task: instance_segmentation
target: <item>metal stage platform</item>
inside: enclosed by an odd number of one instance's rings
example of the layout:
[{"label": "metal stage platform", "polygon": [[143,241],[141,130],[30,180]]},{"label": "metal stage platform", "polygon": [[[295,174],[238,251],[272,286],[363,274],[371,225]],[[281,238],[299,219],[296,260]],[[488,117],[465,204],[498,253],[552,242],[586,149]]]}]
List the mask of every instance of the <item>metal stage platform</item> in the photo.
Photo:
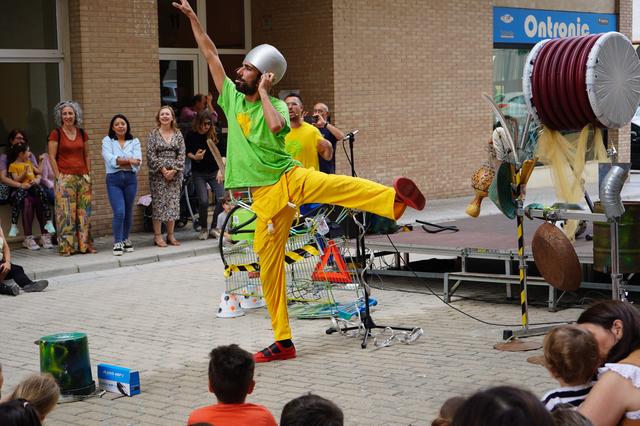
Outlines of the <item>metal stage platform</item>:
[{"label": "metal stage platform", "polygon": [[[414,224],[412,231],[386,235],[367,235],[365,243],[367,249],[373,250],[376,255],[386,255],[395,254],[395,267],[387,269],[373,269],[372,274],[442,279],[443,285],[443,297],[447,302],[463,282],[479,282],[505,284],[507,298],[512,298],[512,285],[518,285],[516,221],[509,219],[502,215],[493,215],[476,218],[467,218],[437,224],[443,226],[457,226],[458,232],[445,231],[437,233],[426,233],[419,224]],[[556,310],[559,291],[546,283],[543,278],[534,274],[531,240],[538,227],[544,221],[525,219],[524,225],[525,241],[525,254],[531,273],[527,279],[528,285],[548,287],[548,306],[550,310]],[[585,239],[585,234],[592,234],[592,226],[589,225],[586,232],[574,245],[583,270],[583,281],[580,288],[610,290],[611,286],[610,282],[595,282],[589,280],[595,275],[592,268],[593,262],[593,242]],[[411,254],[430,255],[436,257],[445,257],[458,259],[459,270],[445,271],[431,271],[409,269]],[[499,273],[474,272],[470,270],[469,265],[472,259],[484,259],[496,261],[496,266],[503,271]],[[628,291],[640,291],[640,286],[626,285]],[[500,261],[504,266],[500,268]]]}]

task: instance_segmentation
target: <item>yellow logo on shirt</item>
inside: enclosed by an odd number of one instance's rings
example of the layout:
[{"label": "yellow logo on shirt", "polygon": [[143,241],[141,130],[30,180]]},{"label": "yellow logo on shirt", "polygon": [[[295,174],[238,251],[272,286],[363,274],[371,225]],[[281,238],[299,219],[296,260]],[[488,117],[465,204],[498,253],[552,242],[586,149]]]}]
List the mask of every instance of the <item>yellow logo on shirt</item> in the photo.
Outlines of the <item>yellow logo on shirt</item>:
[{"label": "yellow logo on shirt", "polygon": [[245,137],[247,137],[249,134],[251,126],[251,119],[249,115],[245,113],[239,112],[241,113],[237,113],[236,119],[242,130]]}]

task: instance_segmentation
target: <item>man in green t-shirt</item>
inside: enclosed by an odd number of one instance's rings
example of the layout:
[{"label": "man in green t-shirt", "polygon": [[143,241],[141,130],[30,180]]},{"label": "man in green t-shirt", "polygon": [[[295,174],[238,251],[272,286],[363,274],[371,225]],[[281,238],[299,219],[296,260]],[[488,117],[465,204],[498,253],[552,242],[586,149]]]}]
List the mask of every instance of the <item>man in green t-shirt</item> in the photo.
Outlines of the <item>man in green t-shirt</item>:
[{"label": "man in green t-shirt", "polygon": [[296,358],[288,317],[285,272],[285,250],[290,228],[298,206],[308,203],[333,204],[366,211],[392,219],[400,218],[407,206],[420,210],[424,208],[425,198],[413,181],[403,177],[394,179],[394,189],[363,179],[340,175],[330,175],[303,167],[285,151],[285,137],[290,129],[288,110],[284,102],[269,95],[271,89],[283,76],[286,69],[286,61],[280,52],[271,45],[260,45],[251,50],[236,73],[234,83],[226,75],[215,45],[204,30],[187,0],[181,0],[172,4],[188,17],[197,43],[207,62],[219,95],[218,102],[228,119],[227,158],[225,180],[225,189],[249,187],[253,195],[252,209],[257,216],[253,250],[259,257],[262,288],[275,336],[275,343],[254,355],[256,363]]}]

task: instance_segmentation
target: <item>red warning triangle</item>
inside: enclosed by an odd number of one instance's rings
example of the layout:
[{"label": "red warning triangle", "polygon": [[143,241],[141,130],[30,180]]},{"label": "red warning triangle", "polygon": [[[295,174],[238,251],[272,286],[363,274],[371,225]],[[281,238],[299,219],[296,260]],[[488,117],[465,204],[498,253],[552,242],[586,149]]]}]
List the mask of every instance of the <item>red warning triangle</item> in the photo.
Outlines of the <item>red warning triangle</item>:
[{"label": "red warning triangle", "polygon": [[[328,245],[325,249],[320,261],[316,266],[314,271],[312,274],[312,279],[316,281],[321,281],[341,283],[353,283],[352,279],[347,269],[346,263],[339,251],[333,240],[329,240]],[[332,257],[338,269],[338,273],[333,271],[329,272],[324,271],[324,268]]]}]

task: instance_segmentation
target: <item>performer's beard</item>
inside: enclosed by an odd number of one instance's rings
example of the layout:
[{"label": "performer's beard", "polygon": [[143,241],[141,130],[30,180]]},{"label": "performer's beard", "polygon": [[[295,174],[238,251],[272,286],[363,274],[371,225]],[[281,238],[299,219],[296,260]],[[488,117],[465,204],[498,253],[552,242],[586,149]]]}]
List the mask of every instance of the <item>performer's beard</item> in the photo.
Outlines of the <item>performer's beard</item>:
[{"label": "performer's beard", "polygon": [[252,83],[248,83],[242,80],[237,81],[235,82],[236,88],[238,91],[244,94],[249,96],[253,95],[257,92],[258,86],[258,82],[259,78],[255,78],[257,79]]}]

